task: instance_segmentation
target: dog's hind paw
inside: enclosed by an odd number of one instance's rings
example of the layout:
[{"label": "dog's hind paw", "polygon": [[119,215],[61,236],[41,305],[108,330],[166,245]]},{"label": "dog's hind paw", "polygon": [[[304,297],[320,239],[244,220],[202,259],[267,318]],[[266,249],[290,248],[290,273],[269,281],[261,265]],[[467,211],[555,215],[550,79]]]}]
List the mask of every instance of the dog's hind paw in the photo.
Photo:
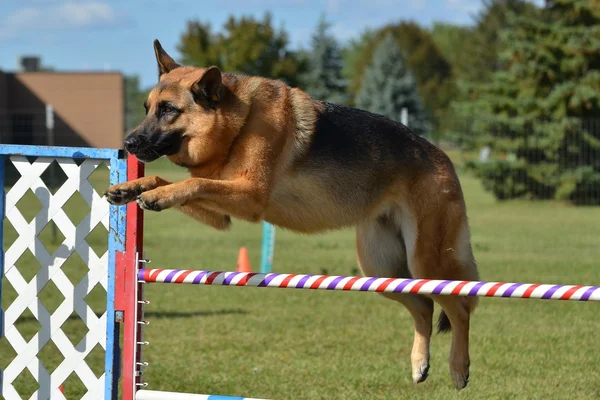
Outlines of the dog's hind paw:
[{"label": "dog's hind paw", "polygon": [[457,390],[461,390],[465,388],[468,384],[469,380],[469,372],[467,369],[466,373],[461,374],[451,373],[455,386]]},{"label": "dog's hind paw", "polygon": [[414,368],[412,375],[413,381],[415,384],[423,382],[427,379],[430,366],[429,367],[429,363],[425,363],[420,365],[415,369]]}]

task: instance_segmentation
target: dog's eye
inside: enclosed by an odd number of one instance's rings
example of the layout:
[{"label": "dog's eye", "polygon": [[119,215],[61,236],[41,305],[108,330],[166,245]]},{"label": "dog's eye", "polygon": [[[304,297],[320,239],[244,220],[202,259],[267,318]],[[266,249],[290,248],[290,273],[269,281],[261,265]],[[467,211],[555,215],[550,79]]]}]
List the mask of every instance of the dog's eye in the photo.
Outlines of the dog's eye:
[{"label": "dog's eye", "polygon": [[160,116],[164,116],[174,114],[179,111],[176,108],[170,105],[166,104],[165,104],[160,107]]}]

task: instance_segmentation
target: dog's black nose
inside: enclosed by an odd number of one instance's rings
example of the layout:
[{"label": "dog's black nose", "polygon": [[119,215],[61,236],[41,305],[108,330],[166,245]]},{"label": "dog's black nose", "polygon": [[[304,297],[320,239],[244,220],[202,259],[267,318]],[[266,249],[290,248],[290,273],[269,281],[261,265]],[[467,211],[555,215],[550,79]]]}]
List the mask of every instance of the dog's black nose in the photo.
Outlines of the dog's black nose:
[{"label": "dog's black nose", "polygon": [[141,142],[139,136],[135,135],[131,135],[124,140],[124,146],[126,150],[130,153],[133,153],[138,149]]}]

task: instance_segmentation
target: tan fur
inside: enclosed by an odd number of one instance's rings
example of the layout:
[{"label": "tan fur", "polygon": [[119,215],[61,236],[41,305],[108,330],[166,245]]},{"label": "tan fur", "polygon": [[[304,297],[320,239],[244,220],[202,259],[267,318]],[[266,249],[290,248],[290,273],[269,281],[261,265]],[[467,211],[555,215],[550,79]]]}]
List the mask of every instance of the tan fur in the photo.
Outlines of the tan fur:
[{"label": "tan fur", "polygon": [[[459,182],[449,159],[435,147],[415,144],[410,163],[379,157],[381,164],[365,165],[355,173],[361,174],[357,182],[368,182],[370,186],[362,188],[345,186],[331,190],[331,177],[343,172],[325,163],[322,169],[308,173],[301,167],[311,154],[309,150],[319,113],[323,112],[325,106],[300,90],[291,88],[281,82],[258,77],[222,75],[222,91],[211,94],[220,105],[212,110],[198,105],[191,93],[207,73],[214,74],[213,69],[177,66],[157,45],[157,58],[161,75],[159,83],[148,96],[149,114],[154,112],[161,101],[171,101],[184,111],[168,128],[186,131],[178,153],[167,156],[172,162],[187,167],[192,177],[184,181],[172,183],[157,177],[147,177],[111,187],[106,192],[112,204],[123,204],[136,199],[143,208],[156,211],[174,207],[195,219],[218,229],[228,229],[231,217],[253,222],[264,220],[296,232],[313,233],[355,225],[357,229],[357,258],[363,273],[368,276],[468,280],[478,280],[477,268],[472,253],[465,205]],[[452,377],[457,388],[465,387],[469,373],[469,317],[476,305],[476,299],[464,297],[385,294],[388,298],[401,302],[415,319],[415,334],[411,358],[414,382],[421,382],[427,377],[430,337],[432,333],[433,299],[442,306],[451,323],[453,334],[449,363]],[[396,171],[392,177],[379,171]]]}]

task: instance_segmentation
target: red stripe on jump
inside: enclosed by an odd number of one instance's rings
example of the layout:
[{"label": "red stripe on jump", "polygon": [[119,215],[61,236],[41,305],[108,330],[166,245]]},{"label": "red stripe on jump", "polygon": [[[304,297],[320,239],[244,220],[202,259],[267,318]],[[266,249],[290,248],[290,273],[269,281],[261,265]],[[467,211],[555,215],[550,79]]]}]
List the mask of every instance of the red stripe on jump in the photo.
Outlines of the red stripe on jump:
[{"label": "red stripe on jump", "polygon": [[499,288],[505,284],[506,283],[500,282],[499,282],[490,288],[486,294],[486,296],[493,296]]},{"label": "red stripe on jump", "polygon": [[538,287],[542,285],[540,284],[533,284],[526,290],[522,296],[524,298],[529,298],[534,290]]},{"label": "red stripe on jump", "polygon": [[182,283],[187,276],[193,272],[196,272],[192,270],[187,270],[178,277],[173,283]]},{"label": "red stripe on jump", "polygon": [[257,274],[258,273],[248,273],[248,274],[241,278],[239,282],[235,284],[237,285],[235,286],[243,286],[247,284],[248,280]]},{"label": "red stripe on jump", "polygon": [[296,274],[291,274],[285,278],[284,279],[279,286],[280,287],[287,287],[287,286],[291,280],[292,279],[298,275]]},{"label": "red stripe on jump", "polygon": [[311,284],[310,289],[315,289],[319,288],[320,284],[327,278],[329,277],[327,276],[320,276],[316,281]]},{"label": "red stripe on jump", "polygon": [[144,281],[149,282],[150,280],[150,274],[151,270],[145,269],[144,272]]},{"label": "red stripe on jump", "polygon": [[418,293],[418,292],[422,286],[431,281],[428,279],[423,279],[416,284],[410,289],[409,293]]},{"label": "red stripe on jump", "polygon": [[350,290],[355,282],[359,280],[361,278],[359,277],[353,277],[344,285],[343,290]]},{"label": "red stripe on jump", "polygon": [[570,299],[573,294],[583,286],[581,286],[577,285],[568,290],[562,295],[560,299],[562,300],[566,300]]},{"label": "red stripe on jump", "polygon": [[395,279],[394,278],[391,278],[387,279],[378,286],[375,291],[378,292],[383,292],[391,283],[395,281]]},{"label": "red stripe on jump", "polygon": [[467,281],[462,281],[452,290],[451,294],[454,295],[458,295],[463,287],[469,282]]},{"label": "red stripe on jump", "polygon": [[210,274],[206,280],[206,284],[210,285],[210,284],[214,283],[213,282],[220,273],[221,272],[212,272],[214,273]]},{"label": "red stripe on jump", "polygon": [[152,269],[149,275],[149,280],[152,281],[156,281],[157,276],[165,269],[154,269],[153,271]]}]

